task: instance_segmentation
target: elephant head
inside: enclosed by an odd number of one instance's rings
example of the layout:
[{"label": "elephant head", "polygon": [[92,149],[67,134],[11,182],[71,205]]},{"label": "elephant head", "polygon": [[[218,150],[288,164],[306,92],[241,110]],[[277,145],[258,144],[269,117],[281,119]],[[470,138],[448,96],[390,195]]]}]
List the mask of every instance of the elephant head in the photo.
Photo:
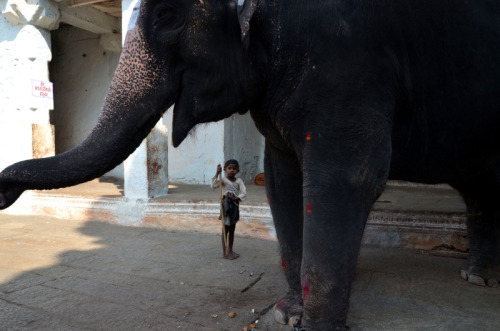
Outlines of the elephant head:
[{"label": "elephant head", "polygon": [[242,37],[248,36],[248,22],[256,7],[251,1],[238,13],[237,3],[232,0],[144,0],[135,7],[139,8],[136,21],[130,24],[118,66],[108,92],[97,124],[88,137],[78,146],[64,153],[48,158],[24,161],[13,164],[0,173],[0,209],[8,208],[27,189],[52,189],[75,185],[101,176],[125,160],[140,144],[168,108],[174,104],[172,138],[175,148],[181,143],[196,124],[220,120],[237,112],[243,113],[247,111],[259,84],[256,73],[246,51]]}]

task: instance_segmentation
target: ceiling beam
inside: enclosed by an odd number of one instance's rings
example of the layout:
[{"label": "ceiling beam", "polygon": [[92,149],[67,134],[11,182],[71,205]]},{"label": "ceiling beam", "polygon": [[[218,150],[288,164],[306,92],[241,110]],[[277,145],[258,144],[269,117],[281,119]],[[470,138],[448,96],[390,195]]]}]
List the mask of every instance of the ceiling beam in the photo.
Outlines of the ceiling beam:
[{"label": "ceiling beam", "polygon": [[89,5],[98,3],[103,2],[108,0],[70,0],[66,2],[68,8],[72,8],[76,7]]},{"label": "ceiling beam", "polygon": [[72,7],[71,9],[64,1],[59,3],[59,7],[61,14],[60,21],[97,34],[114,33],[120,33],[121,29],[121,19],[112,16],[102,12],[90,6]]}]

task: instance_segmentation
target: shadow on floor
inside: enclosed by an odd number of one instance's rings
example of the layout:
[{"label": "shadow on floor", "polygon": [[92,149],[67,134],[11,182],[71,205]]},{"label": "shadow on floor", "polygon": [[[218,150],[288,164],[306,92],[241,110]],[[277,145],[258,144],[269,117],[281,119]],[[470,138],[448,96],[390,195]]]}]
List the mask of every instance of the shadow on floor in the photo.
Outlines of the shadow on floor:
[{"label": "shadow on floor", "polygon": [[[177,329],[192,330],[240,330],[258,317],[258,313],[269,309],[284,291],[276,242],[261,240],[238,238],[235,244],[242,256],[236,262],[221,259],[220,236],[191,232],[169,232],[147,228],[135,228],[90,221],[81,222],[41,217],[0,216],[0,330],[34,329],[39,330],[74,330],[78,329],[107,330],[142,330],[146,329],[169,330]],[[228,318],[228,312],[236,312],[236,318]]]}]

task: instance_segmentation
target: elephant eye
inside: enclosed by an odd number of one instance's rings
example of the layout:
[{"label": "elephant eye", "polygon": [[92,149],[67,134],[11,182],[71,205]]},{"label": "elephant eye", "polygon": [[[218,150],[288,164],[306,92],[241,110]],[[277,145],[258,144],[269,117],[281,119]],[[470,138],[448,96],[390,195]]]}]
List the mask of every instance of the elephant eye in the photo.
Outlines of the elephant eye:
[{"label": "elephant eye", "polygon": [[171,8],[161,7],[156,9],[155,11],[154,20],[154,24],[152,24],[156,27],[159,24],[163,23],[164,20],[167,19],[173,15],[170,14],[173,14]]},{"label": "elephant eye", "polygon": [[155,8],[153,12],[153,28],[160,31],[165,28],[170,29],[175,29],[179,24],[182,20],[180,13],[180,7],[174,3],[166,2],[168,3],[163,3]]},{"label": "elephant eye", "polygon": [[166,9],[162,9],[162,10],[158,12],[157,16],[157,20],[158,19],[166,15],[167,14],[167,10]]},{"label": "elephant eye", "polygon": [[184,4],[185,0],[162,0],[162,2],[155,7],[151,14],[152,28],[154,32],[154,37],[161,43],[172,44],[178,41],[180,35],[183,29],[185,21],[185,15],[183,15]]}]

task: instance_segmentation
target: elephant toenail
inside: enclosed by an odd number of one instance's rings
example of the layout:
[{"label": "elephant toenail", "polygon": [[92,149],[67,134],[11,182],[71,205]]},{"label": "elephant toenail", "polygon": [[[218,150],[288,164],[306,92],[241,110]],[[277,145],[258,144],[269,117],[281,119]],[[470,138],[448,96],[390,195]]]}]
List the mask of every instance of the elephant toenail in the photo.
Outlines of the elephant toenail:
[{"label": "elephant toenail", "polygon": [[277,323],[285,325],[287,324],[286,321],[286,317],[284,313],[284,312],[277,308],[277,307],[275,304],[274,311],[274,318]]},{"label": "elephant toenail", "polygon": [[469,275],[468,280],[471,283],[480,286],[486,286],[486,284],[483,278],[479,276],[475,275]]}]

